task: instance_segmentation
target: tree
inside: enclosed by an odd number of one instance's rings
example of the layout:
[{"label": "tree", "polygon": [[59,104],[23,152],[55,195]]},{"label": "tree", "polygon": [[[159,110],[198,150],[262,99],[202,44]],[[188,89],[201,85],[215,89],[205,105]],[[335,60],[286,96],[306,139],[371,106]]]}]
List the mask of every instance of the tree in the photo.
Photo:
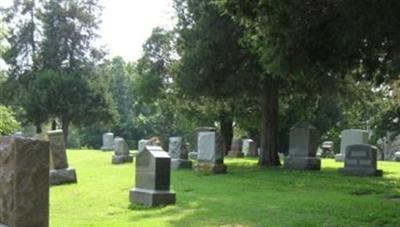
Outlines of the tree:
[{"label": "tree", "polygon": [[16,120],[14,114],[11,110],[4,106],[0,105],[0,135],[8,135],[14,133],[20,126],[20,125]]},{"label": "tree", "polygon": [[[399,45],[395,28],[399,22],[398,15],[395,13],[399,6],[399,2],[391,1],[384,2],[378,1],[318,1],[281,1],[273,0],[261,1],[239,0],[225,0],[217,2],[225,11],[246,28],[242,39],[259,57],[259,63],[263,67],[264,77],[260,81],[263,85],[262,106],[263,121],[261,144],[261,164],[269,166],[277,165],[276,150],[278,114],[279,99],[283,94],[287,95],[290,90],[298,91],[300,89],[310,94],[321,89],[326,84],[340,86],[345,76],[352,75],[361,79],[369,79],[379,82],[389,78],[395,67],[391,62],[398,60],[398,51]],[[342,94],[346,93],[338,87],[336,91]]]},{"label": "tree", "polygon": [[224,15],[216,5],[209,1],[179,0],[175,0],[175,6],[179,20],[177,29],[178,37],[178,44],[177,48],[179,56],[181,57],[178,69],[177,82],[185,94],[189,97],[196,99],[202,97],[213,99],[219,112],[218,119],[221,128],[221,132],[224,137],[226,152],[230,149],[231,142],[233,135],[233,123],[238,101],[247,91],[251,91],[249,84],[258,87],[254,84],[251,84],[253,80],[249,79],[245,79],[243,71],[245,58],[251,59],[252,56],[241,47],[239,42],[242,35],[242,28],[232,20],[230,16]]},{"label": "tree", "polygon": [[17,0],[4,19],[10,26],[17,20],[24,20],[28,14],[27,22],[11,31],[8,37],[10,47],[3,57],[10,66],[10,85],[15,85],[19,101],[18,104],[23,106],[27,114],[27,118],[37,126],[37,131],[41,132],[40,125],[52,118],[60,120],[66,141],[70,123],[89,124],[95,121],[111,121],[115,113],[112,101],[104,86],[97,82],[101,81],[95,73],[95,67],[103,55],[101,51],[93,47],[93,41],[97,37],[96,30],[98,26],[98,16],[101,10],[97,0],[83,1],[49,0],[47,1],[25,1],[21,3]]}]

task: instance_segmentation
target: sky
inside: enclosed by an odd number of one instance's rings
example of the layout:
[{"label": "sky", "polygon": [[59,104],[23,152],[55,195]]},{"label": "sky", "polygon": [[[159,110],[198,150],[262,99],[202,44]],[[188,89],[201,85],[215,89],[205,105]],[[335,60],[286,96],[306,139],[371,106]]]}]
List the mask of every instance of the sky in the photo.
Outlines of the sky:
[{"label": "sky", "polygon": [[152,29],[157,26],[169,28],[173,25],[173,21],[174,10],[172,6],[172,0],[100,0],[100,4],[104,6],[102,18],[102,23],[100,27],[100,34],[102,38],[99,40],[99,44],[106,45],[111,57],[116,56],[122,56],[125,60],[130,61],[137,60],[141,55],[142,45],[151,34]]},{"label": "sky", "polygon": [[[99,35],[102,37],[96,41],[98,46],[104,46],[108,52],[110,57],[121,56],[127,61],[134,61],[141,57],[141,50],[143,44],[151,34],[153,28],[157,26],[161,26],[165,28],[171,28],[174,23],[174,10],[172,6],[172,0],[100,0],[100,4],[104,7],[101,19],[102,22],[100,26]],[[3,6],[11,4],[12,0],[0,0],[0,6]]]}]

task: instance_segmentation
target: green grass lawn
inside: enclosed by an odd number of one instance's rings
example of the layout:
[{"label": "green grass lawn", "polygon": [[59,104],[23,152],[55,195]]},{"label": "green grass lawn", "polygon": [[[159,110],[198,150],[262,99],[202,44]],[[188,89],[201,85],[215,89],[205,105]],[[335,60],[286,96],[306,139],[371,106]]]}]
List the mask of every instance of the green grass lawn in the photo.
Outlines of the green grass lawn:
[{"label": "green grass lawn", "polygon": [[362,178],[339,175],[336,170],[344,164],[326,159],[322,161],[322,172],[312,172],[287,171],[282,169],[257,169],[255,159],[226,159],[228,173],[224,175],[203,175],[187,170],[172,171],[171,187],[177,194],[177,205],[154,208],[145,208],[130,204],[128,194],[134,183],[134,164],[111,165],[111,153],[89,150],[68,150],[69,164],[77,170],[78,184],[51,187],[50,210],[50,222],[52,227],[95,226],[109,227],[116,226],[282,226],[400,226],[400,163],[388,162],[379,162],[378,167],[384,171],[384,178],[366,177]]}]

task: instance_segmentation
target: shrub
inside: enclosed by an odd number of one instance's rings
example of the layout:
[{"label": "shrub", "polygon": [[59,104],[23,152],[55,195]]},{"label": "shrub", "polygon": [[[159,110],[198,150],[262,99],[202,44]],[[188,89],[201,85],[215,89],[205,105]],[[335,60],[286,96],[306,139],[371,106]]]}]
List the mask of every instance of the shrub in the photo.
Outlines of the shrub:
[{"label": "shrub", "polygon": [[4,135],[11,134],[21,127],[20,126],[20,125],[15,118],[14,113],[8,108],[4,106],[0,105],[0,135]]}]

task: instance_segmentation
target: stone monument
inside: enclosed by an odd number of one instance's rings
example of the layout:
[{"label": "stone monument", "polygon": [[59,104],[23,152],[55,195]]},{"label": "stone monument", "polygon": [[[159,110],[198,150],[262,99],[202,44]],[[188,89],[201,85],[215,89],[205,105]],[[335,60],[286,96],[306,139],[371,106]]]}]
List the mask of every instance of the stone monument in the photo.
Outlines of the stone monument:
[{"label": "stone monument", "polygon": [[102,151],[110,151],[114,150],[114,134],[110,132],[106,133],[104,133],[102,137],[103,145],[101,148]]},{"label": "stone monument", "polygon": [[5,136],[0,138],[0,226],[3,225],[13,227],[49,227],[49,142],[23,137]]},{"label": "stone monument", "polygon": [[242,140],[240,139],[233,139],[231,145],[231,147],[228,153],[228,156],[233,157],[243,157],[244,155],[242,151]]},{"label": "stone monument", "polygon": [[66,183],[76,183],[77,181],[76,173],[75,169],[69,167],[65,147],[63,132],[62,130],[55,130],[50,132],[49,130],[48,135],[50,143],[50,185],[58,185]]},{"label": "stone monument", "polygon": [[139,154],[142,150],[143,152],[146,146],[150,146],[153,145],[151,140],[147,139],[142,139],[138,141],[138,152]]},{"label": "stone monument", "polygon": [[174,192],[170,191],[170,158],[167,152],[165,152],[160,146],[146,146],[145,149],[136,156],[136,167],[135,188],[130,190],[130,202],[141,204],[147,207],[152,207],[162,205],[175,204],[176,198]]},{"label": "stone monument", "polygon": [[209,173],[226,173],[227,168],[224,162],[224,146],[223,139],[220,133],[211,131],[198,132],[198,154],[197,159],[198,163],[195,166],[195,170],[200,172]]},{"label": "stone monument", "polygon": [[171,158],[171,168],[174,169],[182,169],[187,168],[191,169],[192,167],[192,161],[188,161],[188,153],[186,148],[182,137],[170,137],[169,140],[169,147],[168,151],[169,155]]},{"label": "stone monument", "polygon": [[347,146],[355,144],[368,144],[368,138],[369,136],[368,131],[357,129],[346,129],[348,130],[343,130],[341,134],[341,142],[340,153],[335,155],[335,160],[343,162],[345,158],[345,151]]},{"label": "stone monument", "polygon": [[117,164],[132,163],[133,161],[133,156],[130,155],[129,147],[127,143],[123,138],[117,137],[114,140],[114,150],[115,152],[113,156],[112,157],[112,164]]},{"label": "stone monument", "polygon": [[258,157],[257,146],[256,142],[251,139],[244,139],[242,143],[242,151],[245,157]]},{"label": "stone monument", "polygon": [[324,158],[334,158],[335,154],[334,153],[333,147],[334,145],[333,141],[324,141],[322,144],[321,149],[322,147],[321,157]]},{"label": "stone monument", "polygon": [[291,128],[289,140],[289,154],[286,158],[284,165],[285,169],[300,170],[320,170],[321,166],[321,160],[316,157],[317,143],[319,138],[319,134],[315,127],[306,122],[302,122],[297,124]]},{"label": "stone monument", "polygon": [[373,146],[365,144],[358,144],[354,145],[350,145],[346,147],[345,158],[345,164],[344,168],[339,169],[339,172],[349,175],[364,176],[382,176],[382,170],[377,170],[377,149]]},{"label": "stone monument", "polygon": [[400,161],[400,151],[398,151],[394,153],[394,160],[396,161]]}]

